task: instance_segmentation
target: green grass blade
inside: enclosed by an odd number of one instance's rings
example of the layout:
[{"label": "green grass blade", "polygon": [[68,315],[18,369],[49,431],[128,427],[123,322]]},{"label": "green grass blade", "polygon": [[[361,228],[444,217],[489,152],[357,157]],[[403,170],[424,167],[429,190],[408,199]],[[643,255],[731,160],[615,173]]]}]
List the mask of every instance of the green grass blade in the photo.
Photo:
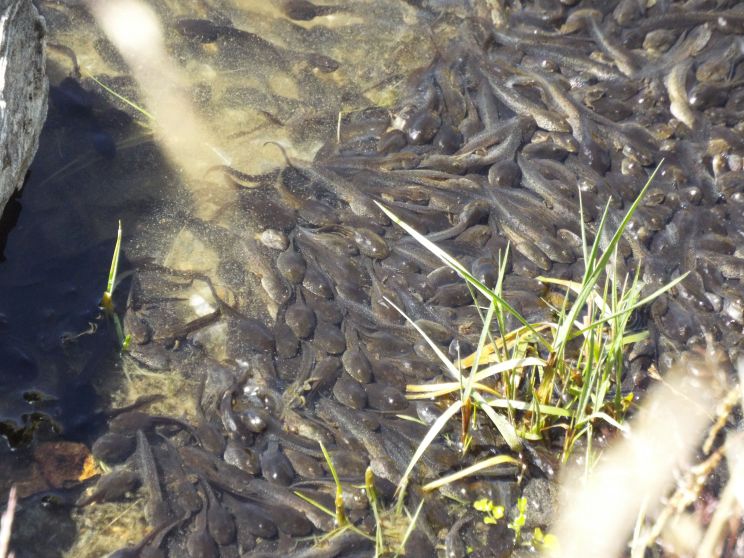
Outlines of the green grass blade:
[{"label": "green grass blade", "polygon": [[[596,231],[595,238],[590,251],[587,255],[586,249],[586,245],[583,246],[583,250],[585,259],[585,270],[582,283],[586,281],[594,271],[594,262],[596,261],[597,255],[601,247],[601,236],[604,230],[607,217],[611,204],[612,198],[610,197],[604,209]],[[582,220],[582,227],[583,225],[583,218]]]},{"label": "green grass blade", "polygon": [[122,351],[127,350],[131,341],[131,334],[124,335],[123,328],[121,321],[118,315],[112,312],[111,315],[114,324],[114,328],[118,343]]},{"label": "green grass blade", "polygon": [[447,369],[449,373],[455,380],[460,381],[463,379],[460,370],[453,363],[418,325],[408,317],[406,313],[387,297],[383,297],[385,301],[400,313],[405,319],[424,339]]},{"label": "green grass blade", "polygon": [[320,447],[333,478],[336,487],[335,504],[336,510],[334,516],[338,526],[344,526],[347,522],[345,511],[343,505],[343,490],[336,470],[330,455],[326,449],[322,441],[319,442]]},{"label": "green grass blade", "polygon": [[303,500],[309,503],[323,512],[334,518],[335,518],[335,513],[329,509],[318,502],[306,496],[298,491],[293,491],[295,495],[299,497]]},{"label": "green grass blade", "polygon": [[333,464],[331,457],[324,445],[322,441],[318,441],[320,447],[333,478],[336,486],[337,490],[341,490],[341,484],[334,465]]},{"label": "green grass blade", "polygon": [[118,223],[117,237],[109,273],[106,290],[103,295],[102,300],[102,306],[107,310],[113,311],[112,304],[112,298],[118,271],[118,266],[120,257],[122,234],[122,225],[120,220]]},{"label": "green grass blade", "polygon": [[374,539],[375,543],[375,557],[379,556],[383,551],[383,541],[382,530],[378,505],[378,500],[375,487],[374,486],[374,475],[370,467],[368,466],[365,472],[365,487],[368,499],[373,515],[375,522],[375,535]]},{"label": "green grass blade", "polygon": [[109,274],[107,286],[107,293],[113,293],[116,278],[118,271],[118,265],[120,256],[122,235],[122,225],[120,220],[118,223],[117,238]]},{"label": "green grass blade", "polygon": [[[629,208],[607,247],[596,263],[593,261],[597,254],[594,250],[585,264],[587,268],[583,288],[571,308],[568,315],[557,332],[555,344],[558,348],[563,348],[568,340],[570,330],[593,290],[600,275],[606,266],[621,238],[628,224],[663,163],[663,158],[649,178],[639,194]],[[601,234],[598,230],[595,242],[595,248]],[[603,227],[606,211],[599,229]]]},{"label": "green grass blade", "polygon": [[639,342],[648,338],[650,334],[648,330],[641,331],[630,334],[623,336],[621,343],[622,346],[628,345]]},{"label": "green grass blade", "polygon": [[92,75],[89,74],[89,76],[93,81],[110,94],[119,100],[123,102],[131,107],[152,121],[156,121],[153,115],[132,101],[121,95],[104,84]]},{"label": "green grass blade", "polygon": [[475,279],[460,262],[440,248],[435,244],[399,218],[387,208],[378,202],[375,202],[380,209],[394,222],[400,226],[426,248],[441,260],[445,264],[453,269],[464,278],[469,279],[474,287],[480,291],[486,297],[491,298],[492,292],[480,282]]},{"label": "green grass blade", "polygon": [[469,273],[466,268],[450,255],[399,218],[380,203],[375,202],[380,209],[394,222],[400,226],[426,248],[436,256],[446,265],[455,270],[458,274],[487,298],[495,301],[501,305],[523,325],[529,328],[546,347],[550,350],[550,344],[537,332],[533,330],[531,325],[523,318],[519,312],[515,309],[505,300],[488,288]]},{"label": "green grass blade", "polygon": [[[517,410],[526,411],[533,410],[534,401],[530,403],[523,401],[511,399],[490,399],[486,402],[492,407],[501,408],[513,408]],[[573,416],[573,412],[564,408],[555,406],[537,403],[537,409],[540,413],[553,416],[569,418]]]},{"label": "green grass blade", "polygon": [[483,397],[479,393],[475,392],[474,399],[483,410],[497,429],[511,449],[518,452],[522,447],[522,443],[513,425],[504,417],[496,413]]},{"label": "green grass blade", "polygon": [[661,287],[643,299],[626,308],[595,321],[586,326],[571,337],[574,337],[580,335],[587,331],[595,328],[600,325],[623,315],[628,314],[641,307],[651,302],[652,302],[662,294],[668,291],[685,279],[690,272],[687,272],[682,275],[674,279],[665,285]]},{"label": "green grass blade", "polygon": [[492,298],[484,321],[475,355],[475,359],[470,372],[462,397],[463,401],[468,401],[470,397],[475,379],[476,372],[478,368],[482,352],[488,338],[490,329],[490,325],[493,318],[496,306]]}]

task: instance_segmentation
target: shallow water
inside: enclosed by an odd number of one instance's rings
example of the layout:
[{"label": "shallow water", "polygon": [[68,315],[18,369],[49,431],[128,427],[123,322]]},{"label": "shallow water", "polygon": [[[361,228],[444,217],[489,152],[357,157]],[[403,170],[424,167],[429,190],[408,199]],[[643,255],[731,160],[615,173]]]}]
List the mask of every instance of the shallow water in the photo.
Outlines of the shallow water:
[{"label": "shallow water", "polygon": [[[34,448],[53,440],[83,441],[88,447],[105,422],[98,411],[154,391],[172,395],[195,384],[139,374],[139,367],[121,361],[113,328],[97,307],[108,275],[118,219],[123,225],[123,256],[115,302],[123,312],[133,269],[149,260],[183,269],[196,269],[218,280],[216,254],[182,227],[184,215],[198,216],[243,232],[254,228],[250,208],[236,207],[236,189],[215,172],[198,181],[189,180],[163,156],[147,117],[100,87],[90,75],[124,97],[140,103],[141,98],[125,64],[80,4],[50,2],[40,5],[49,27],[49,42],[73,49],[83,76],[75,77],[73,62],[66,51],[54,48],[49,53],[50,109],[37,154],[21,196],[10,203],[4,215],[3,258],[0,267],[2,335],[0,356],[3,491],[16,482],[23,497],[49,487],[34,458]],[[165,31],[170,61],[181,74],[198,117],[208,120],[216,145],[205,145],[205,165],[226,162],[247,173],[261,172],[281,164],[281,152],[263,142],[281,141],[295,152],[309,157],[335,129],[338,112],[367,106],[369,97],[390,98],[403,76],[429,56],[431,45],[418,45],[411,11],[395,2],[350,3],[346,11],[308,23],[293,23],[265,1],[248,2],[217,2],[195,9],[192,2],[152,2]],[[137,514],[120,520],[127,528],[105,525],[130,505],[108,504],[86,517],[61,522],[68,510],[44,510],[34,500],[21,507],[16,538],[19,556],[52,556],[67,552],[77,556],[99,556],[144,532]],[[301,59],[279,64],[265,52],[247,52],[239,45],[194,43],[174,29],[179,18],[207,18],[255,33],[279,46],[300,52],[321,52],[338,60],[342,68],[330,75],[315,72]],[[232,271],[250,279],[238,295],[249,313],[267,319],[265,300],[252,301],[259,283],[245,271]],[[174,414],[193,413],[193,402],[168,398],[158,409]],[[38,533],[56,522],[59,533],[49,545],[38,542]],[[232,250],[232,261],[250,260],[248,250]],[[133,368],[129,383],[122,373],[126,366]]]},{"label": "shallow water", "polygon": [[[310,22],[291,21],[274,2],[149,3],[163,28],[165,92],[140,92],[138,84],[158,85],[146,71],[130,70],[77,3],[44,3],[52,42],[72,48],[83,75],[75,78],[72,60],[62,48],[50,52],[50,114],[27,185],[6,216],[7,239],[0,274],[3,337],[0,345],[3,479],[18,483],[27,499],[19,515],[18,556],[99,556],[136,541],[152,526],[149,490],[69,511],[84,487],[77,482],[93,441],[107,431],[107,411],[153,393],[164,396],[145,408],[156,415],[182,418],[207,433],[168,423],[145,425],[169,508],[184,510],[181,469],[199,505],[212,509],[247,500],[261,507],[282,534],[277,542],[269,531],[235,541],[223,532],[220,555],[286,553],[302,536],[329,530],[329,519],[284,488],[295,479],[327,506],[329,480],[315,443],[322,438],[355,483],[369,462],[376,476],[396,483],[424,430],[393,415],[404,412],[430,421],[441,409],[414,408],[402,397],[406,384],[441,377],[436,356],[383,300],[383,294],[407,309],[447,352],[454,338],[467,348],[480,333],[467,290],[364,202],[382,200],[485,277],[493,275],[493,258],[510,243],[514,254],[506,290],[530,320],[546,319],[545,288],[533,278],[542,272],[570,280],[582,272],[575,185],[584,189],[586,211],[596,218],[613,196],[608,219],[614,227],[661,156],[668,164],[621,246],[623,271],[642,261],[648,289],[692,268],[691,280],[647,311],[654,342],[630,357],[622,389],[642,389],[650,362],[664,370],[675,356],[712,338],[737,356],[741,338],[741,143],[736,102],[704,97],[690,114],[674,88],[690,81],[683,56],[696,55],[694,84],[728,87],[735,101],[738,66],[731,28],[742,16],[665,23],[664,6],[649,7],[645,41],[626,22],[645,19],[627,1],[604,7],[604,13],[574,17],[588,2],[567,10],[554,1],[504,13],[487,3],[358,1]],[[105,284],[118,219],[123,222],[124,244],[115,307],[133,341],[122,355],[112,325],[97,307]],[[431,498],[407,553],[425,556],[464,509]],[[452,489],[448,495],[469,499],[486,496],[508,506],[517,496],[514,470],[504,468]],[[200,515],[190,516],[167,537],[169,556],[181,556],[200,543]],[[456,466],[457,447],[446,438],[422,464],[416,480],[434,478]],[[480,553],[509,537],[474,520],[462,535]],[[485,428],[476,442],[482,457],[505,449],[499,436]],[[361,541],[339,539],[323,556],[368,552]],[[531,458],[532,495],[546,470]],[[604,17],[600,32],[569,26]],[[111,94],[111,90],[155,114],[155,120]],[[622,47],[606,42],[601,31],[622,36]],[[201,133],[180,137],[180,120]],[[37,536],[52,525],[59,526],[43,545]],[[729,72],[713,68],[718,48]],[[654,24],[677,31],[652,35]],[[489,36],[507,16],[512,25]],[[369,522],[366,505],[353,518]],[[229,508],[235,519],[254,512]],[[549,513],[531,521],[544,527]],[[164,110],[180,103],[175,118]],[[84,446],[51,446],[60,440]],[[287,165],[280,144],[298,170]]]}]

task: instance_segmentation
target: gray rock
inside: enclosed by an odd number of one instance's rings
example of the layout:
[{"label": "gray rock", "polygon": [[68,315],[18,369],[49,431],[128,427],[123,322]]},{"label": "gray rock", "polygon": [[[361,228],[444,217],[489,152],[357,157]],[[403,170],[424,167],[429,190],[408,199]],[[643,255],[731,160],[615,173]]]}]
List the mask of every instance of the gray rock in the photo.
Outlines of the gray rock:
[{"label": "gray rock", "polygon": [[14,190],[21,189],[24,178],[38,147],[39,137],[46,115],[47,108],[48,82],[45,71],[46,60],[45,45],[46,28],[44,20],[30,0],[0,0],[0,214]]}]

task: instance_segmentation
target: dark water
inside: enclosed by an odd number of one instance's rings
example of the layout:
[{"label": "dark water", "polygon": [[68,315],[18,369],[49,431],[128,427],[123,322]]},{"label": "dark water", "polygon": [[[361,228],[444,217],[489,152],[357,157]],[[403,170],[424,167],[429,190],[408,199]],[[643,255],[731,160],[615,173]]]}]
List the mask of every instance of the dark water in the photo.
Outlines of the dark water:
[{"label": "dark water", "polygon": [[[642,10],[636,2],[514,3],[502,11],[486,2],[352,2],[312,23],[305,3],[223,2],[153,2],[171,62],[185,78],[182,92],[212,134],[202,139],[205,171],[195,174],[157,147],[164,131],[74,68],[62,51],[51,57],[50,115],[25,189],[6,212],[0,273],[0,406],[3,480],[18,483],[24,496],[16,539],[19,556],[97,556],[136,541],[150,528],[183,516],[165,541],[170,556],[274,555],[310,545],[303,537],[332,530],[332,520],[293,494],[298,487],[332,507],[318,440],[326,442],[349,485],[359,484],[369,463],[385,504],[425,428],[398,415],[429,422],[443,409],[405,401],[405,385],[444,378],[437,358],[382,297],[389,297],[424,324],[446,354],[473,347],[480,329],[467,290],[382,215],[371,202],[380,200],[451,252],[484,281],[493,280],[498,254],[510,243],[513,257],[507,280],[507,297],[532,320],[551,319],[538,274],[577,280],[582,274],[577,187],[590,220],[596,220],[612,197],[608,220],[614,228],[662,157],[667,161],[621,244],[621,272],[640,264],[648,290],[689,270],[689,278],[638,318],[651,329],[650,341],[632,350],[620,390],[643,389],[649,364],[664,370],[678,356],[714,341],[734,360],[742,338],[742,235],[741,38],[744,16],[731,2],[660,3]],[[73,3],[44,3],[54,41],[74,48],[83,69],[132,101],[146,102],[129,70],[83,8]],[[455,523],[468,509],[432,495],[406,550],[408,556],[434,556],[434,545],[462,548],[459,530],[478,555],[512,550],[505,524]],[[101,502],[71,511],[84,487],[72,476],[60,482],[49,474],[53,442],[83,442],[82,455],[107,431],[124,457],[139,447],[127,466],[109,452],[113,473],[99,485]],[[447,432],[414,478],[417,484],[507,449],[497,433],[484,427],[468,460],[457,461],[456,427]],[[115,305],[133,342],[122,356],[110,321],[99,311],[119,219],[124,223],[124,251]],[[522,491],[511,468],[468,479],[447,494],[468,501],[485,496],[508,507]],[[307,556],[371,556],[368,540],[348,534]],[[531,502],[552,491],[539,451],[526,459]],[[117,419],[105,412],[151,393],[164,396],[148,408],[157,418],[129,414]],[[351,519],[371,533],[369,507],[347,502]],[[145,485],[132,496],[122,495],[134,477]],[[414,487],[407,503],[413,510],[421,497]],[[549,514],[531,518],[534,525],[548,526]],[[37,540],[49,525],[56,525],[48,541]]]},{"label": "dark water", "polygon": [[[9,225],[5,233],[0,276],[3,287],[2,304],[3,326],[3,397],[2,408],[7,430],[3,432],[13,446],[27,441],[28,416],[35,408],[46,409],[53,421],[64,420],[71,407],[92,408],[93,401],[75,400],[74,392],[82,385],[89,385],[93,375],[89,369],[98,367],[112,355],[113,340],[99,316],[98,303],[106,283],[116,232],[117,214],[131,220],[136,199],[126,200],[116,180],[103,180],[100,176],[121,172],[120,157],[105,158],[95,148],[88,115],[64,114],[65,109],[52,100],[48,121],[42,134],[40,148],[22,192],[9,205],[3,220]],[[69,162],[76,162],[86,168],[55,174]],[[157,158],[157,152],[149,146],[150,156]],[[93,325],[97,331],[86,334]]]},{"label": "dark water", "polygon": [[[48,118],[41,136],[40,145],[22,192],[10,202],[3,217],[0,269],[0,317],[0,458],[4,492],[14,482],[23,497],[49,489],[49,483],[38,467],[44,462],[45,444],[61,441],[89,443],[105,423],[100,411],[110,405],[110,394],[100,386],[120,371],[118,343],[110,322],[103,315],[98,305],[105,288],[115,242],[118,219],[127,224],[124,236],[126,243],[144,217],[166,204],[170,172],[153,141],[132,124],[132,119],[99,94],[84,89],[76,79],[68,77],[69,68],[50,58],[48,70],[51,84]],[[22,503],[19,512],[18,544],[32,549],[18,551],[17,555],[53,556],[70,544],[76,533],[67,508],[43,510],[37,499]],[[42,545],[36,537],[52,524],[57,535]],[[122,258],[120,273],[125,297],[127,260]]]}]

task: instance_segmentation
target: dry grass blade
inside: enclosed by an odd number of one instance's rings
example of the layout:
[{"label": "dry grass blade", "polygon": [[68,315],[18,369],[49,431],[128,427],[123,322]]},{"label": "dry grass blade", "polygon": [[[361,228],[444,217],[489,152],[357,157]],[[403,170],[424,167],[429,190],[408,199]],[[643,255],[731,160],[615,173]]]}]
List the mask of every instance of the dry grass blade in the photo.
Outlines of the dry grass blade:
[{"label": "dry grass blade", "polygon": [[[521,447],[521,441],[513,425],[506,419],[496,414],[479,393],[473,392],[473,399],[481,406],[511,449],[517,452]],[[418,325],[414,322],[399,308],[389,299],[385,297],[386,302],[396,309],[417,331],[426,341],[438,357],[443,363],[451,376],[458,381],[462,381],[462,376],[460,371],[444,354],[441,350]],[[403,482],[398,486],[405,486]],[[463,400],[460,404],[464,404]]]},{"label": "dry grass blade", "polygon": [[515,358],[488,367],[476,373],[474,377],[474,381],[481,381],[494,375],[505,372],[532,366],[539,367],[543,367],[548,364],[543,359],[535,357],[525,357],[523,358]]},{"label": "dry grass blade", "polygon": [[716,509],[696,553],[695,558],[706,558],[721,554],[717,550],[729,530],[731,521],[737,514],[744,504],[744,433],[738,432],[727,436],[725,451],[730,477],[721,495]]},{"label": "dry grass blade", "polygon": [[[483,380],[495,375],[531,366],[543,367],[546,366],[546,362],[540,358],[534,357],[527,357],[523,358],[516,358],[490,366],[469,377],[473,387],[477,387],[479,391],[493,392],[493,389],[479,383]],[[426,397],[435,397],[448,394],[461,389],[461,382],[444,382],[433,384],[414,384],[406,386],[409,393],[427,393]],[[461,399],[467,400],[467,392]],[[410,400],[416,397],[409,397]]]},{"label": "dry grass blade", "polygon": [[[524,339],[526,335],[530,332],[530,329],[523,326],[494,339],[494,342],[486,344],[483,349],[480,356],[479,364],[486,364],[492,362],[498,362],[498,350],[503,352],[512,350],[519,341]],[[476,360],[476,352],[456,362],[462,368],[470,368]],[[556,327],[553,323],[544,322],[540,323],[532,324],[532,329],[541,332]]]},{"label": "dry grass blade", "polygon": [[399,553],[405,554],[405,549],[408,539],[413,532],[415,528],[419,515],[422,509],[424,503],[423,498],[417,508],[415,513],[414,513],[413,517],[409,517],[409,524],[404,535],[401,540],[399,548]]},{"label": "dry grass blade", "polygon": [[[491,399],[487,401],[490,406],[496,408],[502,408],[506,409],[510,408],[522,411],[531,411],[535,409],[535,403],[511,399]],[[543,404],[537,404],[537,410],[541,413],[548,415],[568,418],[573,416],[573,412],[560,407]]]},{"label": "dry grass blade", "polygon": [[[582,284],[578,282],[574,281],[543,276],[539,276],[535,278],[541,282],[549,284],[559,285],[577,294],[581,292],[582,288]],[[608,306],[605,301],[599,293],[594,292],[590,297],[592,301],[601,311],[603,313],[609,316],[611,313]]]},{"label": "dry grass blade", "polygon": [[458,400],[447,409],[434,421],[424,437],[421,441],[414,454],[398,485],[398,491],[401,496],[405,486],[406,486],[411,473],[421,457],[434,440],[451,418],[455,416],[460,410],[462,406],[462,401]]},{"label": "dry grass blade", "polygon": [[490,467],[505,464],[512,464],[520,466],[523,464],[517,459],[508,455],[497,455],[474,464],[461,470],[431,482],[422,487],[424,491],[431,491],[466,477],[470,476]]},{"label": "dry grass blade", "polygon": [[[444,383],[417,385],[408,385],[406,397],[410,400],[428,399],[441,397],[453,393],[461,391],[462,387],[459,382],[442,382]],[[477,390],[495,395],[499,395],[496,391],[486,385],[475,382],[472,384]]]},{"label": "dry grass blade", "polygon": [[12,528],[17,500],[15,486],[11,486],[9,493],[7,507],[0,520],[0,558],[13,558],[13,553],[8,554]]}]

